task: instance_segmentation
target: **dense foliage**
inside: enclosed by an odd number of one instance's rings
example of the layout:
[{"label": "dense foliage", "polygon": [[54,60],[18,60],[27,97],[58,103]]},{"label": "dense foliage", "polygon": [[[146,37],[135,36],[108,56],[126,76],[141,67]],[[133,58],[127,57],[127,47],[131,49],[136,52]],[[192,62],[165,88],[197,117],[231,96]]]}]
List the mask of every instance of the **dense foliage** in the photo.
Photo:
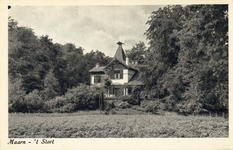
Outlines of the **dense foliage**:
[{"label": "dense foliage", "polygon": [[44,107],[45,112],[58,112],[65,113],[73,112],[79,110],[94,110],[98,108],[99,108],[100,93],[102,93],[99,90],[94,87],[92,87],[85,85],[81,85],[76,88],[70,89],[65,93],[65,95],[55,97],[55,98],[45,102]]},{"label": "dense foliage", "polygon": [[92,51],[89,53],[83,54],[84,49],[81,47],[77,48],[74,44],[68,43],[64,45],[52,42],[47,35],[40,37],[35,36],[33,29],[26,27],[18,27],[17,22],[9,17],[8,22],[8,27],[9,59],[9,107],[11,112],[36,112],[41,111],[44,103],[53,99],[58,96],[64,95],[68,90],[84,84],[88,85],[90,82],[90,76],[88,71],[94,67],[97,62],[101,65],[105,65],[109,63],[111,59],[103,53],[99,51]]},{"label": "dense foliage", "polygon": [[[146,87],[145,91],[149,91],[150,97],[159,98],[164,103],[167,110],[176,111],[185,114],[189,114],[193,112],[199,113],[208,111],[217,112],[228,112],[228,5],[189,5],[184,7],[180,6],[167,6],[158,10],[153,12],[147,23],[149,27],[145,34],[149,42],[149,47],[144,51],[145,61],[137,66],[141,69],[141,78],[145,83]],[[137,45],[132,48],[132,53],[135,54],[135,48],[138,47],[138,54],[141,55],[142,49]]]}]

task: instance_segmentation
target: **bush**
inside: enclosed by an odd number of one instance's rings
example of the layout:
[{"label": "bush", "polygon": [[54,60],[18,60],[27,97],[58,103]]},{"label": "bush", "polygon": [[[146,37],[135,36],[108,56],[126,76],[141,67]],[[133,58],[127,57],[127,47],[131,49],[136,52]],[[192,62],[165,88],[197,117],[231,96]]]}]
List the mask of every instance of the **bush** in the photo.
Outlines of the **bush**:
[{"label": "bush", "polygon": [[78,110],[94,110],[98,108],[99,108],[99,94],[102,92],[94,87],[91,87],[86,85],[82,85],[76,88],[70,89],[66,92],[64,96],[58,96],[53,99],[49,101],[46,101],[44,107],[43,107],[45,112],[61,112],[59,113],[72,112]]},{"label": "bush", "polygon": [[42,99],[39,94],[39,91],[37,90],[35,90],[25,96],[25,103],[27,104],[27,108],[28,112],[37,112],[43,108],[44,103]]},{"label": "bush", "polygon": [[112,115],[116,114],[116,112],[113,108],[110,112]]},{"label": "bush", "polygon": [[66,97],[62,96],[57,96],[57,97],[51,100],[45,102],[43,107],[43,111],[48,113],[55,112],[60,112],[60,108],[69,103],[68,102],[68,101]]},{"label": "bush", "polygon": [[115,108],[115,106],[113,102],[104,101],[104,105],[103,109],[105,114],[108,115],[110,111],[112,111],[113,108]]},{"label": "bush", "polygon": [[146,112],[153,112],[151,113],[156,114],[157,110],[158,109],[156,105],[151,105],[150,107],[149,105],[146,109]]},{"label": "bush", "polygon": [[148,101],[146,100],[142,102],[141,106],[135,107],[134,109],[141,111],[148,112],[152,112],[154,115],[156,113],[159,108],[160,110],[160,102],[158,101],[152,100]]},{"label": "bush", "polygon": [[8,107],[9,111],[10,112],[27,112],[27,105],[24,100],[25,96],[26,96],[26,92],[22,90],[22,85],[21,80],[19,80],[14,83],[13,83],[9,81],[8,92],[9,93],[8,100],[9,106],[8,104],[9,108]]},{"label": "bush", "polygon": [[121,102],[118,106],[118,107],[123,109],[128,108],[132,107],[131,106],[129,103],[125,102]]},{"label": "bush", "polygon": [[94,110],[98,108],[99,108],[99,94],[102,92],[97,90],[96,88],[85,85],[82,85],[78,87],[77,88],[68,90],[66,94],[65,95],[69,101],[71,103],[75,104],[76,109],[79,110]]},{"label": "bush", "polygon": [[132,98],[131,96],[123,96],[119,99],[122,100],[124,102],[126,102],[131,105],[137,105],[137,100]]},{"label": "bush", "polygon": [[14,102],[9,104],[9,112],[24,112],[22,113],[28,112],[27,109],[27,105],[24,100],[24,98],[20,96],[18,100],[17,98]]},{"label": "bush", "polygon": [[132,106],[131,108],[138,111],[146,112],[146,108],[143,108],[139,106],[135,105],[136,106]]},{"label": "bush", "polygon": [[75,109],[75,108],[74,104],[72,104],[70,103],[60,108],[59,112],[64,113],[69,113],[74,111]]}]

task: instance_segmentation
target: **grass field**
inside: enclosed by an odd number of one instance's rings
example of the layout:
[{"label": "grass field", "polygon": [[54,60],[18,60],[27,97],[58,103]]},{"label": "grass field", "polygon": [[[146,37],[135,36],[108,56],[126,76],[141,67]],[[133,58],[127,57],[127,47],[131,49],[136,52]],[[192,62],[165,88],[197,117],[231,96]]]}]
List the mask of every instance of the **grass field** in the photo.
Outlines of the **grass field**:
[{"label": "grass field", "polygon": [[170,116],[148,115],[144,114],[138,115],[101,115],[96,111],[92,111],[90,112],[82,112],[67,114],[9,114],[9,138],[91,138],[131,138],[135,137],[142,138],[149,138],[153,137],[166,138],[186,138],[209,137],[228,137],[229,125],[227,119],[216,117],[184,116]]}]

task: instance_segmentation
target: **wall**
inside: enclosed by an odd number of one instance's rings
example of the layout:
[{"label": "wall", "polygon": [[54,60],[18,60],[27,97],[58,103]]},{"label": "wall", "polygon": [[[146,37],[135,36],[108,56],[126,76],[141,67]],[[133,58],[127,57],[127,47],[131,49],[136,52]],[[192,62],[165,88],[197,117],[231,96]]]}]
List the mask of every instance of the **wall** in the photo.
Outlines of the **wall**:
[{"label": "wall", "polygon": [[111,74],[113,69],[114,70],[123,70],[123,79],[110,79],[112,80],[112,84],[115,85],[121,85],[125,83],[129,83],[128,82],[132,77],[135,73],[135,71],[126,69],[126,67],[121,64],[117,61],[116,62],[109,66],[108,69],[110,69],[112,71],[110,72]]}]

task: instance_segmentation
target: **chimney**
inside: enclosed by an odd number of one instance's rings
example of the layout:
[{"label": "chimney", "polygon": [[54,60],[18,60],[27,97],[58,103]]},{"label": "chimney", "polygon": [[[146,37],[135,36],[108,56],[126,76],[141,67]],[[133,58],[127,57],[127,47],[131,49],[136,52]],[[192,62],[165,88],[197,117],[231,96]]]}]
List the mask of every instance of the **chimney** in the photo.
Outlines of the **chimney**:
[{"label": "chimney", "polygon": [[129,64],[129,60],[127,56],[126,58],[126,64],[128,67]]},{"label": "chimney", "polygon": [[96,63],[96,68],[99,68],[99,63]]},{"label": "chimney", "polygon": [[117,44],[120,45],[118,46],[122,48],[122,44],[125,44],[119,41]]}]

